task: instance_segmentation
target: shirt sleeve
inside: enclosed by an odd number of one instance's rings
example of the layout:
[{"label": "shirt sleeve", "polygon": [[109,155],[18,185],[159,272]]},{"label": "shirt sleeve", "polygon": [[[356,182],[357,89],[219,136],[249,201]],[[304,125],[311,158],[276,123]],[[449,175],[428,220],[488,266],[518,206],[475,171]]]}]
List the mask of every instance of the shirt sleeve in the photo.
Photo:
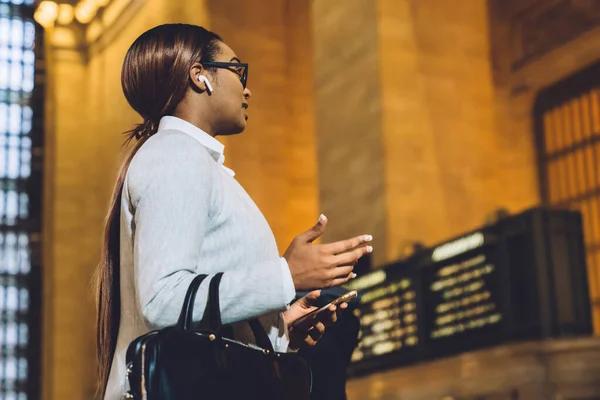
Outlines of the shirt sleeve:
[{"label": "shirt sleeve", "polygon": [[212,265],[210,271],[202,271],[201,250],[213,211],[211,207],[215,169],[214,161],[201,144],[182,133],[165,133],[149,140],[134,158],[128,174],[130,196],[135,205],[133,250],[134,254],[134,268],[137,296],[142,314],[149,325],[156,328],[175,324],[179,315],[185,294],[193,278],[200,273],[206,273],[210,276],[202,282],[197,294],[193,318],[195,322],[201,320],[205,309],[211,272],[224,272],[220,286],[220,303],[222,322],[226,324],[247,320],[269,313],[285,310],[292,291],[289,287],[291,276],[287,267],[287,273],[277,255],[259,265],[249,265],[244,268],[231,265]]},{"label": "shirt sleeve", "polygon": [[280,260],[281,262],[281,266],[282,274],[281,272],[282,279],[282,283],[284,290],[284,301],[287,305],[292,302],[296,295],[295,285],[294,285],[289,266],[285,258],[281,256]]},{"label": "shirt sleeve", "polygon": [[[284,290],[284,300],[287,305],[292,302],[296,295],[296,291],[288,264],[285,258],[281,256],[282,283]],[[288,327],[282,315],[280,315],[281,322],[279,332],[276,343],[277,351],[284,352],[293,352],[289,347],[289,340],[290,342]]]}]

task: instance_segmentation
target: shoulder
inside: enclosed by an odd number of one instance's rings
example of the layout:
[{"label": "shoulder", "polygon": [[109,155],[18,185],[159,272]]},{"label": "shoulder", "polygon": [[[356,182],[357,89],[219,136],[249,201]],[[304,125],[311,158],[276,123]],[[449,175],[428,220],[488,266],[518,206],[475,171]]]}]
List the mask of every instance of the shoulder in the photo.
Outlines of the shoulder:
[{"label": "shoulder", "polygon": [[191,160],[196,162],[207,163],[212,160],[210,155],[205,147],[193,138],[182,132],[174,130],[160,131],[147,140],[138,151],[134,157],[131,164],[132,168],[143,166],[148,166],[155,165],[157,160],[168,163],[175,162],[179,163]]},{"label": "shoulder", "polygon": [[165,190],[174,190],[188,188],[197,185],[205,186],[210,183],[215,165],[214,160],[203,145],[185,133],[173,130],[159,132],[147,140],[135,154],[128,169],[127,176],[128,187],[132,199],[137,198],[151,186],[158,185]]}]

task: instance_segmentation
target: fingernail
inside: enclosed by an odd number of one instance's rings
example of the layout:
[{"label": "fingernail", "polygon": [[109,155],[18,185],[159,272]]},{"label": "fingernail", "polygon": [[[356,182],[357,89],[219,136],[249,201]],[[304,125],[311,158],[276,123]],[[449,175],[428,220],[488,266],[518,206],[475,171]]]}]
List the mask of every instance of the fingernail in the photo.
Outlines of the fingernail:
[{"label": "fingernail", "polygon": [[368,246],[366,247],[367,253],[371,253],[373,251],[373,247],[372,246]]},{"label": "fingernail", "polygon": [[373,239],[371,235],[365,235],[363,238],[364,241],[367,242],[373,241],[371,240]]},{"label": "fingernail", "polygon": [[352,273],[351,278],[352,279],[356,278],[357,274],[356,273]]},{"label": "fingernail", "polygon": [[322,223],[326,221],[326,216],[324,214],[320,214],[318,221],[319,222],[321,222]]}]

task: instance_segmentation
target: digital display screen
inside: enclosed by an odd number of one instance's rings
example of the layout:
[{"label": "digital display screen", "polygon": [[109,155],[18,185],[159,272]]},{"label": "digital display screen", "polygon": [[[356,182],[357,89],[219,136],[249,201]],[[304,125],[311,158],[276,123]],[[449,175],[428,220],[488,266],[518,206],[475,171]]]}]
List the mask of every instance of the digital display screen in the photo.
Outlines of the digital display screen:
[{"label": "digital display screen", "polygon": [[[502,322],[504,317],[500,303],[502,287],[497,265],[493,261],[493,252],[483,250],[445,262],[437,263],[423,269],[421,274],[423,293],[423,310],[422,310],[426,344],[446,342],[455,344],[457,340],[479,342],[493,339],[503,330],[498,328]],[[447,350],[452,353],[452,348]]]},{"label": "digital display screen", "polygon": [[418,344],[417,308],[416,303],[416,288],[414,282],[409,278],[401,278],[364,291],[360,299],[360,306],[354,310],[356,316],[360,319],[361,327],[361,334],[359,344],[352,356],[352,361],[356,362],[413,347]]},{"label": "digital display screen", "polygon": [[360,321],[361,331],[348,370],[349,375],[362,375],[376,370],[421,362],[512,341],[593,333],[585,259],[583,255],[584,245],[580,214],[570,212],[535,208],[427,249],[421,248],[409,257],[352,280],[349,288],[360,292],[354,314]]},{"label": "digital display screen", "polygon": [[391,265],[364,276],[347,289],[356,289],[360,292],[359,304],[353,312],[360,321],[361,330],[358,344],[352,355],[351,362],[355,367],[352,371],[367,370],[379,362],[400,364],[458,352],[499,341],[505,332],[503,328],[502,294],[508,289],[502,285],[502,277],[494,260],[497,246],[492,236],[476,233],[439,246],[408,261]]}]

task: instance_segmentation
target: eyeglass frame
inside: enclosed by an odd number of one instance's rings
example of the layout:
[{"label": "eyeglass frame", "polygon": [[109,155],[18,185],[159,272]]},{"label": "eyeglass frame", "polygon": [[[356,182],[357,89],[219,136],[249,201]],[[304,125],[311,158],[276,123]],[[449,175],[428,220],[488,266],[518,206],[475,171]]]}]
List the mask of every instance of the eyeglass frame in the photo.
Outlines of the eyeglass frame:
[{"label": "eyeglass frame", "polygon": [[[248,71],[248,63],[234,62],[202,62],[201,64],[205,67],[209,67],[227,69],[232,72],[239,76],[243,87],[245,89],[247,85]],[[244,70],[241,76],[236,70],[230,69],[233,67],[243,67]]]}]

